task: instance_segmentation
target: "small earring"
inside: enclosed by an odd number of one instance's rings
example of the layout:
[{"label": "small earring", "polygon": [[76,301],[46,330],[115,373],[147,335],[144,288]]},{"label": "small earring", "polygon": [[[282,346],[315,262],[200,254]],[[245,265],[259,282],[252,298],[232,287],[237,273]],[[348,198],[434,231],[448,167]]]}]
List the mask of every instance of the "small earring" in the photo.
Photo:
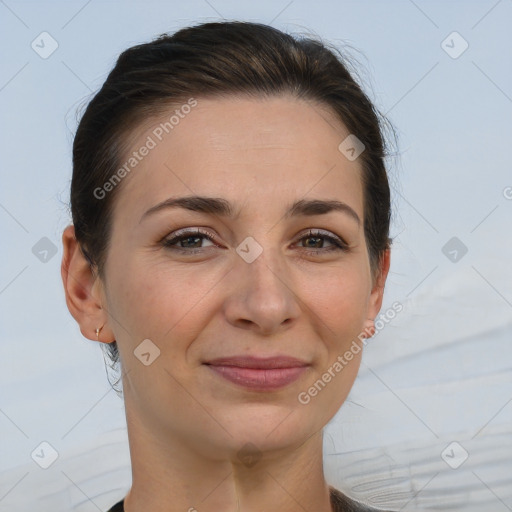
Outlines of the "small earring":
[{"label": "small earring", "polygon": [[103,327],[102,325],[101,327],[96,329],[95,332],[97,339],[99,339],[99,334]]}]

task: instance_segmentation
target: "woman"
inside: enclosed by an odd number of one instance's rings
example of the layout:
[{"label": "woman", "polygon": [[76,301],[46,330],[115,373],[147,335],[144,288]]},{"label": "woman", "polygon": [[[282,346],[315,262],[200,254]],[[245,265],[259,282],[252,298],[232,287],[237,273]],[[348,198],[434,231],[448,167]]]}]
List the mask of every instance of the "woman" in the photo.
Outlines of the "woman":
[{"label": "woman", "polygon": [[364,339],[375,331],[373,322],[380,309],[390,261],[390,194],[384,160],[384,144],[377,112],[336,55],[317,40],[297,39],[271,27],[253,22],[204,23],[126,50],[83,115],[74,140],[71,197],[73,224],[64,229],[62,273],[67,305],[85,337],[108,345],[114,360],[120,362],[133,476],[129,494],[110,511],[316,511],[373,511],[326,484],[323,472],[322,429],[343,405],[357,375]]}]

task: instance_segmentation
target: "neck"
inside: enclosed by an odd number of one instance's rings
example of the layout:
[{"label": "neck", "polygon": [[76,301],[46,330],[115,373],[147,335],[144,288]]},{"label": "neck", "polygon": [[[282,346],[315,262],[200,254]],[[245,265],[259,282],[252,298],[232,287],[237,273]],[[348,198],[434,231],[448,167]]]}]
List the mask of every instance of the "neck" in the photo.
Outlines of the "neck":
[{"label": "neck", "polygon": [[262,511],[297,512],[307,510],[319,512],[332,512],[329,489],[323,475],[322,438],[324,432],[320,431],[298,445],[262,453],[258,452],[255,459],[241,459],[240,454],[219,456],[218,452],[213,456],[192,440],[188,440],[176,433],[159,434],[139,421],[140,416],[132,415],[126,407],[132,469],[132,486],[124,501],[124,512],[207,512],[230,511],[257,512]]}]

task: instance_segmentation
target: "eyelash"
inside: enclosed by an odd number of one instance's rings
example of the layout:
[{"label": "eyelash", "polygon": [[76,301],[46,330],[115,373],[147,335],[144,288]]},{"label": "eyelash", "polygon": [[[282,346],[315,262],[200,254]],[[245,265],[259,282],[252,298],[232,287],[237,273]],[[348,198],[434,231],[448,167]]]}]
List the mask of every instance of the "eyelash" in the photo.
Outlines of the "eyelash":
[{"label": "eyelash", "polygon": [[[195,230],[184,230],[181,233],[170,238],[163,239],[161,243],[166,248],[180,252],[180,253],[190,255],[202,253],[205,248],[193,249],[174,247],[175,244],[183,240],[190,238],[198,238],[202,240],[206,238],[213,242],[214,242],[214,235],[208,231],[199,228]],[[310,238],[317,238],[326,239],[334,245],[329,248],[313,250],[304,249],[303,252],[309,255],[317,256],[322,253],[324,254],[336,251],[348,252],[349,248],[347,244],[340,239],[317,230],[310,229],[306,234],[299,239],[299,241]]]}]

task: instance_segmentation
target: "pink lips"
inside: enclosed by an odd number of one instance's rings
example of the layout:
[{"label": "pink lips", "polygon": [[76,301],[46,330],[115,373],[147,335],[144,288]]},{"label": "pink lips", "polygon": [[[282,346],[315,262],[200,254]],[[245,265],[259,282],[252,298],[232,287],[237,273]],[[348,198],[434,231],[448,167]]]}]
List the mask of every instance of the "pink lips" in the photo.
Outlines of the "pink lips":
[{"label": "pink lips", "polygon": [[221,358],[204,363],[218,375],[236,384],[255,390],[267,391],[278,389],[285,386],[298,379],[307,369],[309,364],[305,362],[291,357],[283,356],[267,358],[259,358],[244,356],[239,357]]}]

